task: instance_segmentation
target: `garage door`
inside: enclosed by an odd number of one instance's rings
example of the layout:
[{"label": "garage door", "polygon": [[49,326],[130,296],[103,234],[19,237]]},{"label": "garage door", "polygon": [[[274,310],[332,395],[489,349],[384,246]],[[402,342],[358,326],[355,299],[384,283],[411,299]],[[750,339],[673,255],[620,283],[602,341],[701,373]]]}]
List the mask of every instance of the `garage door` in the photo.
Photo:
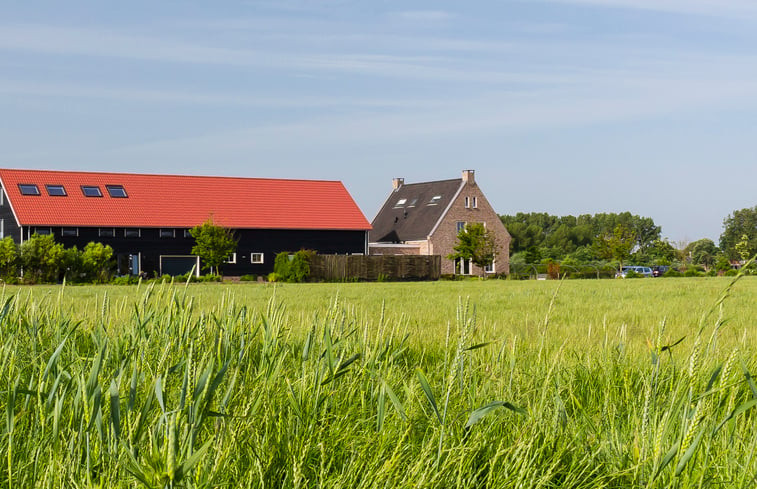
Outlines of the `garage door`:
[{"label": "garage door", "polygon": [[162,255],[160,258],[160,275],[171,275],[173,276],[185,274],[189,272],[195,267],[194,273],[199,277],[200,261],[199,256],[191,255]]}]

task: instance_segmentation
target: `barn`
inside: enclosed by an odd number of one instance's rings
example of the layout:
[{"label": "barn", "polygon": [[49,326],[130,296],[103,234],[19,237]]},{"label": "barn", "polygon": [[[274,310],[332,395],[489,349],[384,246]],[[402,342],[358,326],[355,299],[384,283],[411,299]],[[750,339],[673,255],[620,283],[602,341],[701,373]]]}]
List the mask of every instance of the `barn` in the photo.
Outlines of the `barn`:
[{"label": "barn", "polygon": [[266,274],[273,271],[274,258],[279,252],[309,249],[322,254],[366,254],[370,225],[341,181],[249,178],[204,176],[60,171],[15,169],[0,169],[0,239],[9,236],[19,245],[34,234],[52,234],[63,246],[83,248],[88,242],[100,242],[113,248],[119,274],[181,274],[201,265],[199,257],[191,254],[195,242],[188,230],[210,219],[217,224],[233,231],[238,241],[237,252],[231,255],[223,269],[225,275]]}]

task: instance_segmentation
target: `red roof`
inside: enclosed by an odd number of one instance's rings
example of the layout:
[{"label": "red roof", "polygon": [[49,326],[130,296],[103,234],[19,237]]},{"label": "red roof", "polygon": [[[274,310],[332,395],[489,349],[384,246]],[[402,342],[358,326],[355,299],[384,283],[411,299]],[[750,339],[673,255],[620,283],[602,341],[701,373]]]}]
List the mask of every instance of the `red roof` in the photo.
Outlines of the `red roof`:
[{"label": "red roof", "polygon": [[[5,191],[20,226],[162,227],[179,227],[188,228],[202,223],[212,216],[215,223],[230,228],[352,230],[370,230],[370,225],[342,183],[338,181],[272,179],[57,171],[0,169],[0,183]],[[111,198],[105,185],[122,185],[128,198]],[[41,195],[22,195],[18,184],[36,184]],[[103,197],[85,197],[80,186],[99,186]],[[64,185],[67,196],[50,196],[45,185]]]}]

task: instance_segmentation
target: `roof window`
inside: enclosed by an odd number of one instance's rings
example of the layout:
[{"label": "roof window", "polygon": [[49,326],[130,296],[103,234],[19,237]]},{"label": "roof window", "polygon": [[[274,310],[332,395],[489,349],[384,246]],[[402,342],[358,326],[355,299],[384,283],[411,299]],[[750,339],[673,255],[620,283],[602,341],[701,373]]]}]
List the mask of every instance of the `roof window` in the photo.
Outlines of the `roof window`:
[{"label": "roof window", "polygon": [[432,197],[428,204],[429,205],[435,205],[439,203],[442,197],[441,195],[436,195]]},{"label": "roof window", "polygon": [[65,189],[63,185],[46,185],[46,188],[48,195],[53,196],[66,196],[67,194]]},{"label": "roof window", "polygon": [[30,195],[39,196],[40,192],[38,186],[35,184],[18,184],[19,190],[22,195]]},{"label": "roof window", "polygon": [[407,201],[407,199],[403,198],[397,201],[394,207],[401,207],[405,205]]},{"label": "roof window", "polygon": [[111,198],[127,198],[128,196],[123,186],[121,185],[106,185],[106,188]]},{"label": "roof window", "polygon": [[102,197],[103,195],[99,186],[88,186],[84,185],[80,187],[82,191],[84,196],[89,197]]}]

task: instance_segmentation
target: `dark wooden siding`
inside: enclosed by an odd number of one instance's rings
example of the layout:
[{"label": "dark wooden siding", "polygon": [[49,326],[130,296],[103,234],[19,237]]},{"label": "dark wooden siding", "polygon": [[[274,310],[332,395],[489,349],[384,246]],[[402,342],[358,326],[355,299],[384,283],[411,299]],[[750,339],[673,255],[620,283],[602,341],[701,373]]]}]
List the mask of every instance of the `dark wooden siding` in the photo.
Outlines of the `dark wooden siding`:
[{"label": "dark wooden siding", "polygon": [[2,219],[3,233],[3,237],[11,236],[16,243],[20,243],[21,233],[21,229],[17,224],[9,202],[5,194],[3,189],[0,189],[2,202],[0,206],[0,219]]},{"label": "dark wooden siding", "polygon": [[[238,241],[236,264],[227,264],[222,267],[223,275],[266,274],[272,272],[275,255],[283,251],[295,252],[301,249],[311,249],[323,254],[359,254],[365,252],[366,231],[292,230],[276,230],[243,229],[233,231]],[[175,228],[175,237],[161,238],[159,228],[141,228],[139,237],[125,237],[125,228],[115,228],[115,237],[100,237],[98,228],[78,227],[78,236],[62,236],[62,228],[53,226],[52,230],[56,240],[67,247],[77,246],[81,250],[90,242],[100,242],[113,247],[115,255],[121,255],[122,261],[129,255],[141,253],[141,269],[150,276],[159,272],[161,255],[191,255],[191,250],[195,243],[193,238],[184,236],[184,228]],[[262,264],[251,264],[251,253],[263,253],[264,259]],[[34,228],[24,228],[25,235],[34,232]]]}]

